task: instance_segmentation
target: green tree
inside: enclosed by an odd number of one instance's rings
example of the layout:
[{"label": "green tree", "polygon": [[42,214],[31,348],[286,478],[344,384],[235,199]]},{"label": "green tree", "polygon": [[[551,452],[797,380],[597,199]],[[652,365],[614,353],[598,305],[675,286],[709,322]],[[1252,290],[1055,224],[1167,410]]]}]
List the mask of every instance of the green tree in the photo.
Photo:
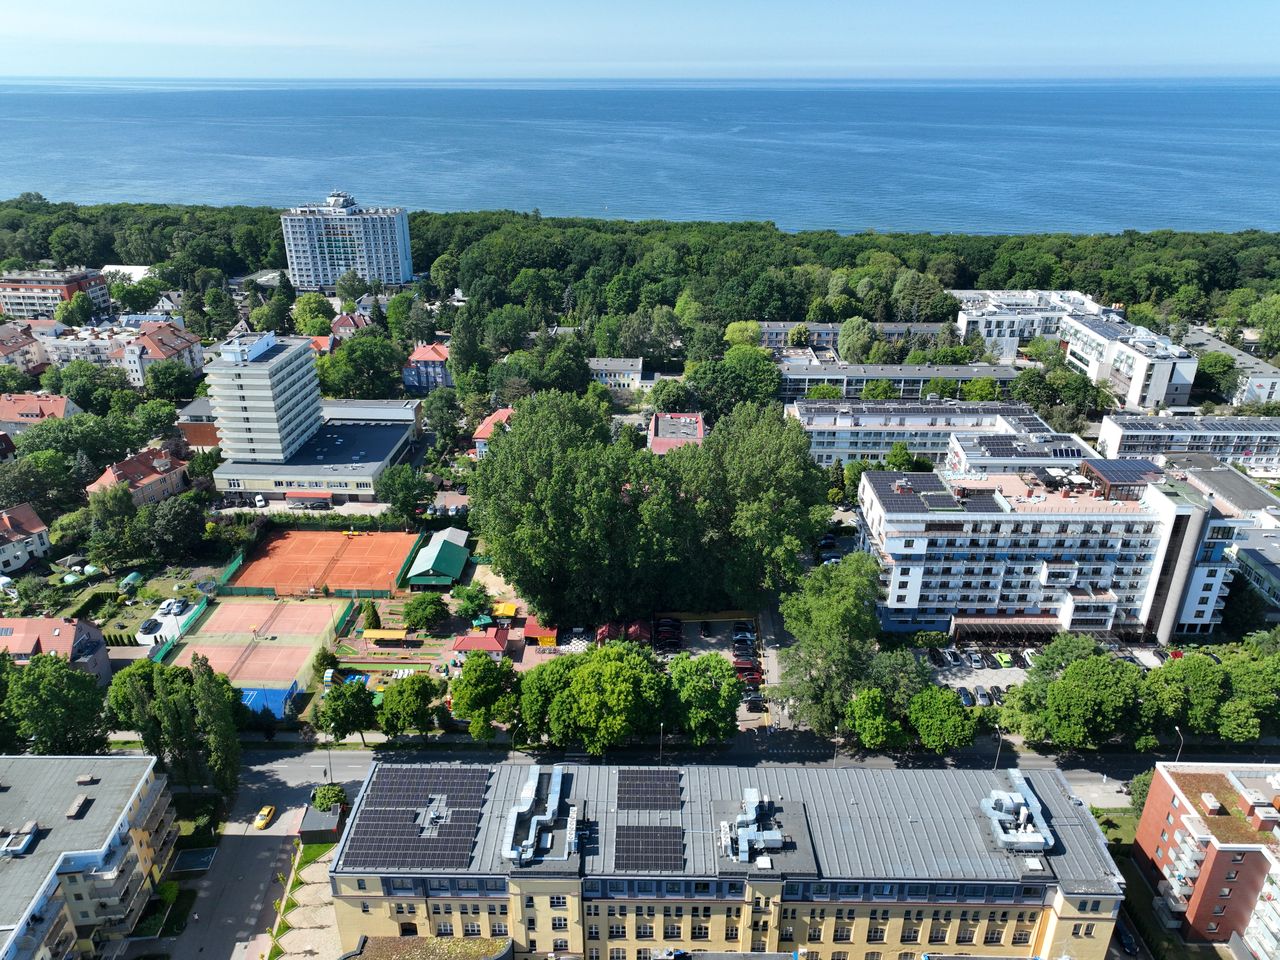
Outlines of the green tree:
[{"label": "green tree", "polygon": [[378,334],[353,336],[346,340],[331,354],[317,359],[317,371],[321,388],[326,396],[361,399],[391,399],[401,393],[401,371],[405,355],[393,342]]},{"label": "green tree", "polygon": [[781,376],[776,365],[765,351],[751,346],[739,345],[730,348],[722,361],[707,361],[696,365],[686,377],[685,384],[697,399],[697,404],[711,422],[727,416],[738,403],[768,403],[776,397],[781,381]]},{"label": "green tree", "polygon": [[875,607],[880,594],[878,565],[868,553],[851,553],[836,564],[826,564],[813,568],[801,581],[797,590],[783,595],[779,606],[785,628],[797,641],[782,651],[781,697],[791,702],[794,714],[820,733],[831,735],[843,720],[848,702],[865,673],[880,627]]},{"label": "green tree", "polygon": [[437,680],[424,672],[415,672],[388,685],[384,693],[377,715],[379,726],[388,737],[395,737],[412,730],[424,735],[434,727],[438,713],[443,707],[442,700],[447,687],[444,681]]},{"label": "green tree", "polygon": [[906,441],[896,441],[891,447],[890,451],[885,460],[885,466],[890,470],[906,472],[913,470],[915,463],[915,457],[911,454]]},{"label": "green tree", "polygon": [[59,303],[55,309],[54,318],[57,322],[74,327],[84,326],[92,320],[94,314],[92,302],[86,293],[79,291],[70,300]]},{"label": "green tree", "polygon": [[843,394],[840,388],[832,384],[824,384],[813,385],[807,390],[805,395],[806,399],[828,399],[837,400],[842,398]]},{"label": "green tree", "polygon": [[437,257],[430,267],[430,275],[432,283],[444,298],[449,298],[460,283],[459,275],[460,267],[459,259],[456,255],[446,252]]},{"label": "green tree", "polygon": [[198,381],[196,374],[185,364],[176,360],[161,360],[148,367],[145,376],[146,393],[152,398],[170,401],[187,400],[194,396]]},{"label": "green tree", "polygon": [[76,669],[61,655],[40,653],[31,657],[26,666],[10,677],[4,709],[15,724],[19,735],[30,742],[30,752],[41,755],[86,755],[104,753],[107,747],[107,731],[104,713],[104,694],[93,675]]},{"label": "green tree", "polygon": [[993,377],[980,377],[967,381],[960,389],[960,395],[963,400],[971,402],[995,401],[1000,399],[1000,391],[997,383]]},{"label": "green tree", "polygon": [[343,301],[355,301],[370,291],[369,283],[354,269],[350,269],[339,278],[335,288],[338,298]]},{"label": "green tree", "polygon": [[204,512],[192,495],[186,494],[169,498],[149,508],[144,521],[147,527],[146,538],[156,555],[173,563],[192,556],[198,548],[203,534]]},{"label": "green tree", "polygon": [[936,396],[945,399],[956,397],[959,389],[958,382],[954,379],[934,376],[921,387],[921,398]]},{"label": "green tree", "polygon": [[[667,679],[658,668],[651,651],[626,643],[611,643],[599,648],[578,664],[563,695],[555,696],[550,709],[551,738],[557,744],[581,744],[588,753],[598,756],[637,737],[646,738],[657,733],[667,699]],[[693,705],[694,712],[689,718],[699,725],[691,734],[710,735],[715,727],[715,707],[704,700]],[[699,700],[698,693],[691,688],[687,690],[693,702]],[[711,713],[701,713],[710,706]]]},{"label": "green tree", "polygon": [[861,689],[848,704],[844,720],[847,729],[860,746],[869,751],[878,751],[899,746],[905,741],[905,733],[900,722],[891,715],[888,701],[883,691],[875,687]]},{"label": "green tree", "polygon": [[731,663],[715,652],[695,657],[683,652],[668,664],[668,673],[671,692],[677,708],[680,727],[694,746],[700,747],[729,739],[737,729],[737,714],[743,687]]},{"label": "green tree", "polygon": [[1229,401],[1234,397],[1241,375],[1233,358],[1228,354],[1215,351],[1208,351],[1199,356],[1195,379],[1195,387],[1216,394],[1225,401]]},{"label": "green tree", "polygon": [[419,505],[435,491],[423,474],[409,462],[386,468],[373,484],[376,500],[389,504],[395,512],[406,518],[411,518]]},{"label": "green tree", "polygon": [[1045,703],[1045,726],[1049,737],[1059,749],[1093,749],[1121,734],[1133,732],[1137,726],[1140,684],[1142,671],[1139,666],[1107,656],[1093,656],[1071,663],[1048,688]]},{"label": "green tree", "polygon": [[977,715],[963,706],[958,695],[953,689],[932,685],[914,696],[908,706],[908,718],[920,741],[926,748],[940,754],[972,743],[977,725]]},{"label": "green tree", "polygon": [[806,323],[800,323],[793,326],[787,335],[787,345],[794,347],[802,347],[807,345],[809,336],[809,329]]},{"label": "green tree", "polygon": [[489,612],[492,604],[491,598],[486,588],[479,582],[466,585],[455,587],[452,593],[457,614],[464,619],[471,620]]},{"label": "green tree", "polygon": [[693,398],[683,381],[671,378],[663,378],[656,381],[649,394],[649,402],[657,412],[687,412],[691,410]]},{"label": "green tree", "polygon": [[[154,399],[140,404],[134,408],[130,417],[137,436],[143,439],[162,438],[172,435],[177,421],[177,413],[174,404],[168,400]],[[109,417],[106,427],[114,429],[114,424]]]},{"label": "green tree", "polygon": [[551,736],[551,707],[556,698],[567,690],[574,672],[580,664],[593,655],[592,651],[576,654],[563,654],[540,663],[521,677],[520,688],[518,739],[523,743],[539,744]]},{"label": "green tree", "polygon": [[250,326],[256,331],[269,331],[279,333],[288,333],[292,328],[288,304],[282,297],[273,297],[265,303],[251,310],[248,318]]},{"label": "green tree", "polygon": [[744,345],[752,347],[760,347],[762,337],[760,325],[757,321],[733,321],[726,326],[724,338],[726,343],[730,346]]},{"label": "green tree", "polygon": [[419,631],[433,630],[447,620],[449,613],[448,605],[439,594],[428,592],[416,593],[405,602],[402,613],[402,621],[408,629]]},{"label": "green tree", "polygon": [[485,653],[471,652],[465,660],[462,669],[450,685],[454,714],[469,721],[469,732],[474,739],[484,741],[492,740],[495,735],[494,723],[511,723],[516,718],[519,701],[519,682],[511,661],[507,657],[495,662]]},{"label": "green tree", "polygon": [[204,744],[204,758],[212,784],[226,795],[234,793],[239,781],[241,748],[235,720],[241,697],[225,675],[215,674],[204,655],[195,654],[190,663],[191,688],[195,727]]},{"label": "green tree", "polygon": [[900,393],[891,381],[885,380],[877,380],[866,383],[862,393],[862,400],[891,400],[900,398]]},{"label": "green tree", "polygon": [[329,811],[335,806],[345,806],[347,802],[346,791],[342,784],[332,783],[326,783],[318,786],[314,791],[313,806],[319,811]]},{"label": "green tree", "polygon": [[189,476],[194,479],[200,478],[211,479],[215,470],[224,461],[220,447],[214,447],[207,450],[195,453],[188,463],[187,470]]},{"label": "green tree", "polygon": [[455,444],[460,434],[459,422],[462,415],[455,388],[443,387],[430,392],[422,403],[424,422],[435,437],[436,446],[441,449],[449,449]]},{"label": "green tree", "polygon": [[377,630],[381,628],[381,622],[380,615],[375,604],[372,599],[365,599],[362,605],[362,622],[364,630]]},{"label": "green tree", "polygon": [[83,495],[83,487],[77,488],[73,483],[71,463],[62,453],[52,450],[38,450],[26,454],[13,461],[0,464],[0,509],[6,509],[28,501],[42,518],[57,517],[61,512],[71,510]]},{"label": "green tree", "polygon": [[355,732],[360,735],[361,743],[365,744],[364,732],[378,728],[378,717],[373,700],[373,694],[363,682],[355,680],[334,684],[326,694],[318,712],[318,724],[333,740],[342,741]]},{"label": "green tree", "polygon": [[1154,773],[1154,769],[1149,769],[1133,776],[1129,783],[1130,804],[1134,811],[1141,813],[1145,805]]}]

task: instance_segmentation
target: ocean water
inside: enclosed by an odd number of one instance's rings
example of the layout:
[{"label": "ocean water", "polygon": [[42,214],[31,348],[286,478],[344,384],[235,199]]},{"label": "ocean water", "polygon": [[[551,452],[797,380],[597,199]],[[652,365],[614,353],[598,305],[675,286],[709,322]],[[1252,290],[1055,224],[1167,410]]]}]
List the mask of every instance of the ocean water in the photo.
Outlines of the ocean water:
[{"label": "ocean water", "polygon": [[35,190],[54,200],[288,204],[319,199],[333,187],[347,189],[364,202],[437,210],[538,209],[545,215],[772,221],[786,229],[1006,232],[1280,228],[1280,81],[956,84],[493,84],[78,81],[57,83],[0,81],[0,197]]}]

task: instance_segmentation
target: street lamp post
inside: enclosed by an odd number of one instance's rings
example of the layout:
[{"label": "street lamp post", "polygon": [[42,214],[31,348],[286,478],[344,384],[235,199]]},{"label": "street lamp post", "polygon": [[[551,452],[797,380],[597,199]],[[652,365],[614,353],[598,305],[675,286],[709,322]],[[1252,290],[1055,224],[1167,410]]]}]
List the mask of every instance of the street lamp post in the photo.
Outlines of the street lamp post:
[{"label": "street lamp post", "polygon": [[665,725],[665,722],[660,722],[659,754],[659,764],[663,764],[663,745]]},{"label": "street lamp post", "polygon": [[1179,762],[1182,750],[1185,744],[1185,740],[1179,726],[1175,725],[1174,729],[1178,734],[1180,741],[1179,747],[1175,759],[1175,763]]},{"label": "street lamp post", "polygon": [[326,773],[329,783],[333,783],[332,770],[332,758],[331,749],[333,736],[331,732],[329,732],[327,738],[326,747],[328,764],[327,762]]},{"label": "street lamp post", "polygon": [[999,762],[1003,740],[1002,735],[1002,729],[996,724],[997,750],[993,767],[993,771],[998,770]]}]

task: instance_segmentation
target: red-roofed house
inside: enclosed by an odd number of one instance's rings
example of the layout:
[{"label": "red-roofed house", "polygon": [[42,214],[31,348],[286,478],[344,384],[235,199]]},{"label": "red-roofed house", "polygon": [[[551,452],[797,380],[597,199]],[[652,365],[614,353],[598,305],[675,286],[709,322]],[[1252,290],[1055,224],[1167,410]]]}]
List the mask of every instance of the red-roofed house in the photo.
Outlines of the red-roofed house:
[{"label": "red-roofed house", "polygon": [[370,325],[371,321],[368,317],[358,313],[354,314],[343,313],[334,318],[331,324],[331,330],[334,336],[339,340],[347,339],[358,330]]},{"label": "red-roofed house", "polygon": [[505,654],[510,636],[510,630],[505,627],[488,627],[481,633],[472,633],[456,637],[451,648],[456,652],[470,652],[475,651],[487,653],[496,660],[501,658]]},{"label": "red-roofed house", "polygon": [[0,365],[13,366],[23,373],[30,373],[44,362],[43,352],[35,338],[31,334],[29,328],[15,324],[6,324],[0,327]]},{"label": "red-roofed house", "polygon": [[48,418],[65,418],[83,412],[74,402],[64,396],[31,393],[0,394],[0,429],[13,436]]},{"label": "red-roofed house", "polygon": [[203,348],[199,337],[166,321],[144,322],[139,329],[139,334],[108,355],[112,363],[124,369],[132,386],[144,387],[146,371],[149,367],[163,360],[174,360],[182,363],[198,374],[202,373],[204,362]]},{"label": "red-roofed house", "polygon": [[35,654],[56,653],[69,660],[73,666],[95,676],[101,685],[106,685],[111,679],[111,667],[102,633],[88,620],[31,617],[27,618],[0,618],[0,649],[7,650],[18,667],[24,667]]},{"label": "red-roofed house", "polygon": [[475,447],[475,455],[478,460],[487,454],[489,443],[496,430],[501,429],[505,430],[514,412],[512,408],[506,407],[495,411],[487,417],[477,428],[473,435],[473,440]]},{"label": "red-roofed house", "polygon": [[320,335],[311,337],[312,348],[318,356],[329,355],[332,351],[335,344],[335,336],[331,333],[328,335]]},{"label": "red-roofed house", "polygon": [[658,456],[687,444],[702,444],[704,437],[704,426],[701,413],[654,413],[649,426],[648,437],[648,449]]},{"label": "red-roofed house", "polygon": [[402,379],[407,392],[427,393],[436,388],[454,386],[447,365],[449,350],[445,344],[432,344],[417,346],[402,369]]},{"label": "red-roofed house", "polygon": [[86,493],[90,495],[120,483],[128,484],[134,503],[139,506],[149,503],[155,503],[181,492],[187,485],[187,462],[166,451],[148,448],[124,460],[108,466],[99,478],[86,486]]},{"label": "red-roofed house", "polygon": [[0,571],[8,574],[25,566],[32,560],[45,556],[49,550],[48,528],[28,502],[0,512]]}]

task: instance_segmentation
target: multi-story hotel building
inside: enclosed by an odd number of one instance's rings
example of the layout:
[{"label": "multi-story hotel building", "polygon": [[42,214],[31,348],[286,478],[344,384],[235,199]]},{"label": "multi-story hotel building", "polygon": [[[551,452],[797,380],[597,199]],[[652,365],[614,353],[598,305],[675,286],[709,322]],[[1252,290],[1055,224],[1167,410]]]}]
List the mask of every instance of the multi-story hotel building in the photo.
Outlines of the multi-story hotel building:
[{"label": "multi-story hotel building", "polygon": [[278,337],[269,332],[236,335],[221,345],[218,358],[207,365],[206,372],[223,455],[227,460],[251,463],[285,463],[319,428],[322,421],[320,392],[310,340],[304,337]]},{"label": "multi-story hotel building", "polygon": [[1165,336],[1115,318],[1072,315],[1062,319],[1058,335],[1063,345],[1067,365],[1089,376],[1095,383],[1108,383],[1121,407],[1128,410],[1140,410],[1188,404],[1198,364],[1194,355]]},{"label": "multi-story hotel building", "polygon": [[178,831],[164,776],[156,775],[154,757],[58,757],[10,756],[0,758],[0,823],[4,824],[0,845],[0,960],[58,960],[115,954],[137,922],[172,856]]},{"label": "multi-story hotel building", "polygon": [[290,278],[296,288],[306,290],[332,289],[343,275],[352,270],[366,280],[377,280],[389,285],[403,284],[413,279],[407,216],[405,208],[366,208],[359,205],[350,194],[335,191],[321,203],[293,208],[282,214],[281,219]]},{"label": "multi-story hotel building", "polygon": [[1156,417],[1138,414],[1111,414],[1103,418],[1097,442],[1099,452],[1111,459],[1131,458],[1148,459],[1164,453],[1204,453],[1228,463],[1238,464],[1251,470],[1268,473],[1280,472],[1280,418],[1227,416]]},{"label": "multi-story hotel building", "polygon": [[785,402],[804,398],[808,391],[818,385],[836,386],[844,399],[860,399],[868,384],[882,380],[891,383],[901,400],[928,399],[927,383],[936,378],[954,381],[960,387],[975,379],[989,378],[995,381],[1001,395],[1005,395],[1011,382],[1021,371],[1013,366],[978,364],[959,365],[851,364],[833,360],[819,360],[810,349],[795,355],[784,355],[779,364],[782,380],[779,397]]},{"label": "multi-story hotel building", "polygon": [[981,958],[1072,956],[1076,960],[1104,958],[1125,886],[1095,822],[1056,770],[1015,771],[700,766],[634,769],[577,764],[471,766],[375,762],[357,798],[330,870],[336,920],[344,950],[354,948],[361,937],[510,938],[517,957],[563,956],[593,960],[656,960],[667,951],[788,953],[814,960],[901,960],[966,955]]},{"label": "multi-story hotel building", "polygon": [[965,339],[974,334],[980,335],[990,351],[1008,360],[1015,357],[1019,348],[1038,336],[1056,336],[1063,319],[1073,316],[1123,318],[1119,310],[1104,307],[1085,294],[1074,291],[1022,290],[950,290],[961,304],[956,323],[960,336]]},{"label": "multi-story hotel building", "polygon": [[1280,764],[1158,762],[1136,834],[1133,857],[1151,883],[1155,916],[1167,929],[1177,931],[1188,941],[1227,943],[1235,956],[1272,960],[1280,955]]},{"label": "multi-story hotel building", "polygon": [[1209,631],[1220,618],[1231,565],[1224,553],[1245,521],[1219,512],[1206,495],[1147,461],[1111,461],[1094,458],[1069,469],[1042,469],[949,479],[930,473],[865,472],[859,486],[859,524],[863,545],[880,561],[885,595],[879,606],[884,628],[897,631],[948,630],[958,635],[1055,633],[1060,630],[1149,637],[1166,644],[1175,633]]},{"label": "multi-story hotel building", "polygon": [[11,272],[0,275],[0,312],[14,319],[27,319],[44,316],[52,317],[60,303],[70,301],[79,291],[87,294],[95,314],[107,311],[110,306],[110,295],[106,280],[98,270],[76,268],[67,270],[36,270]]},{"label": "multi-story hotel building", "polygon": [[[821,465],[858,460],[884,460],[897,442],[905,442],[913,455],[941,463],[947,459],[953,435],[960,434],[967,438],[1001,438],[998,448],[1044,439],[1068,436],[1054,433],[1026,404],[945,400],[928,403],[913,401],[799,400],[787,405],[786,413],[800,421],[809,436],[812,459]],[[1075,462],[1095,454],[1077,438],[1068,437],[1060,447],[1073,449]],[[968,461],[958,462],[956,469],[965,469]]]}]

